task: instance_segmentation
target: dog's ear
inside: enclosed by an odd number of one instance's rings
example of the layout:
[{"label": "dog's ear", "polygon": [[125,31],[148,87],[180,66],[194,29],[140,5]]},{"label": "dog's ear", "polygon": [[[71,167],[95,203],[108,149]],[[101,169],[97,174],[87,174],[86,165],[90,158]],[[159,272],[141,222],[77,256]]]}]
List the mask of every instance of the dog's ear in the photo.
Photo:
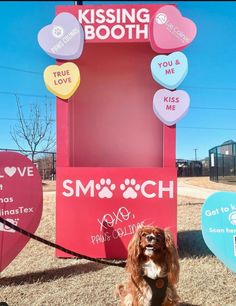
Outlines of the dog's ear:
[{"label": "dog's ear", "polygon": [[136,232],[133,236],[129,243],[128,248],[128,259],[132,262],[137,260],[140,254],[140,229],[136,231]]},{"label": "dog's ear", "polygon": [[134,235],[129,243],[128,248],[128,254],[126,268],[129,273],[136,279],[138,279],[139,278],[141,274],[140,255],[141,254],[140,245],[141,229],[138,229]]},{"label": "dog's ear", "polygon": [[168,271],[168,279],[171,284],[175,284],[178,282],[179,278],[179,261],[177,249],[175,245],[174,240],[172,234],[169,229],[165,229],[164,231],[165,237],[165,243],[167,251],[167,255]]}]

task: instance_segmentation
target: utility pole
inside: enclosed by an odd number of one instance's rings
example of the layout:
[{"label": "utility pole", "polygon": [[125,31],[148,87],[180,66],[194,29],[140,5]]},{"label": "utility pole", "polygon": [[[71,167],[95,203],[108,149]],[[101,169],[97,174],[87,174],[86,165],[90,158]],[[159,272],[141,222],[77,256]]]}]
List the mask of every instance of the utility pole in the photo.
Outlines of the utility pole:
[{"label": "utility pole", "polygon": [[197,161],[197,150],[199,149],[195,148],[194,150],[195,152],[195,161]]}]

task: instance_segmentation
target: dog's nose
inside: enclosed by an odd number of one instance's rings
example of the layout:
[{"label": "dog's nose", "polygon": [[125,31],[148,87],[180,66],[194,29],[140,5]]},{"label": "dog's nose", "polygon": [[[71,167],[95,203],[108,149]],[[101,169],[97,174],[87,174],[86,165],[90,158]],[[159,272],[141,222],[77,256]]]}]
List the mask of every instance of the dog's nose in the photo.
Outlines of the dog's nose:
[{"label": "dog's nose", "polygon": [[156,238],[152,235],[147,235],[146,237],[148,242],[153,242],[151,241],[155,239]]}]

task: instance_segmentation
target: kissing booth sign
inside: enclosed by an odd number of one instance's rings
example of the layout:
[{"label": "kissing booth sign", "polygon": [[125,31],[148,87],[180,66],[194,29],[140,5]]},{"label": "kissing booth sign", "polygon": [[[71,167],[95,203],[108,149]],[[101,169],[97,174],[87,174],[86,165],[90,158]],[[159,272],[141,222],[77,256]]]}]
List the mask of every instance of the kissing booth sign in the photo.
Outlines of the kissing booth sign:
[{"label": "kissing booth sign", "polygon": [[[187,73],[188,61],[181,51],[195,38],[196,28],[192,21],[182,16],[174,6],[150,5],[137,5],[69,6],[57,7],[57,15],[51,24],[45,27],[39,32],[38,39],[40,45],[47,54],[57,59],[57,64],[45,69],[44,78],[47,88],[57,96],[57,192],[56,231],[57,243],[83,254],[94,257],[113,258],[126,258],[128,242],[138,226],[152,224],[163,228],[169,227],[176,237],[176,183],[175,152],[175,125],[187,112],[189,105],[189,95],[182,90],[171,91],[181,84]],[[69,256],[58,250],[57,256]],[[172,56],[167,54],[177,50]],[[159,91],[162,85],[167,88]]]}]

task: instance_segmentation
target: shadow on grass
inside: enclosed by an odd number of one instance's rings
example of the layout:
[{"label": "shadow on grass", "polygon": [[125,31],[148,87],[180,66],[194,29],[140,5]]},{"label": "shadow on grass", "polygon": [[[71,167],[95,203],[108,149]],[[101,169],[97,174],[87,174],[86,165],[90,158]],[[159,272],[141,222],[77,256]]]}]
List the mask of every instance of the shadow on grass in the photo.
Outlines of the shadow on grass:
[{"label": "shadow on grass", "polygon": [[23,274],[15,276],[7,277],[0,278],[0,287],[3,286],[22,285],[29,284],[33,284],[37,282],[42,283],[48,282],[56,280],[60,278],[68,278],[72,277],[76,275],[81,275],[93,271],[95,272],[101,270],[106,267],[106,266],[102,264],[94,263],[88,262],[90,263],[78,264],[74,265],[65,267],[57,268],[41,271]]},{"label": "shadow on grass", "polygon": [[204,257],[213,255],[212,253],[206,245],[203,238],[201,230],[196,230],[192,231],[188,231],[180,232],[178,234],[178,250],[180,258],[181,258]]}]

